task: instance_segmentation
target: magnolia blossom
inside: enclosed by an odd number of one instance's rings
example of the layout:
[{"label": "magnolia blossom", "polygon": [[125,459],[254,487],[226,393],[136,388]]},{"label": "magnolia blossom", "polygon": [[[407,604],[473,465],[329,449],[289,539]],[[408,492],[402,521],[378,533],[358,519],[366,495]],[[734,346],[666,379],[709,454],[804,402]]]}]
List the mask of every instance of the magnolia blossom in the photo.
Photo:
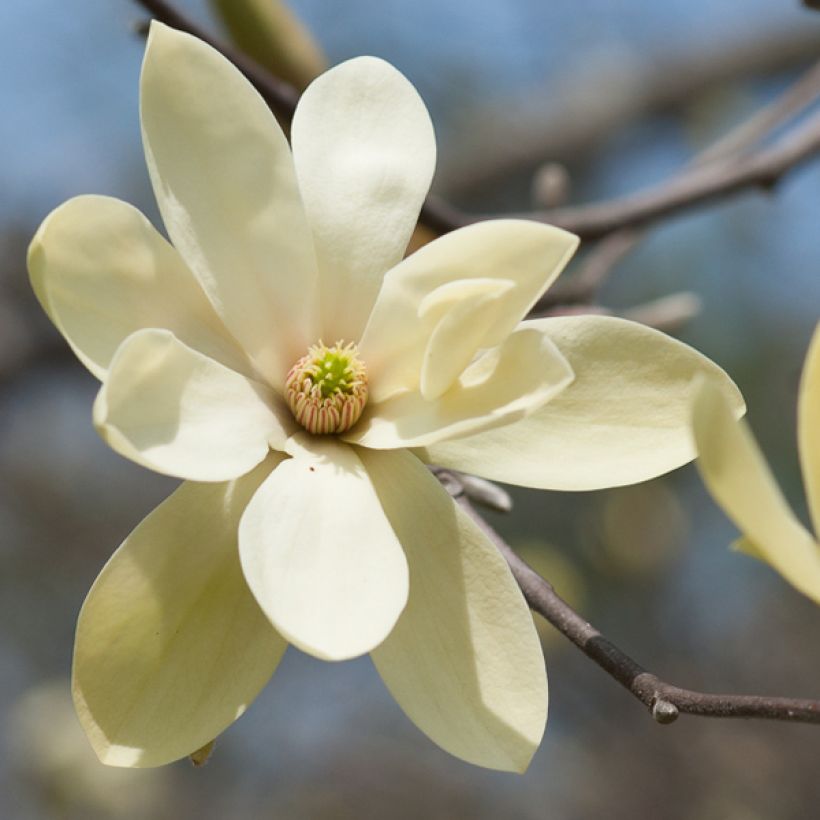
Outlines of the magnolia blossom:
[{"label": "magnolia blossom", "polygon": [[[736,548],[768,563],[796,588],[820,604],[820,542],[795,516],[782,494],[747,424],[735,419],[731,406],[717,385],[705,380],[697,392],[693,407],[693,429],[698,451],[698,466],[705,482],[715,499],[740,529],[742,536],[735,544]],[[817,327],[809,347],[800,385],[798,404],[798,447],[810,515],[816,533],[820,535],[820,326]]]},{"label": "magnolia blossom", "polygon": [[30,275],[41,303],[83,363],[103,382],[94,406],[94,424],[112,449],[146,467],[186,481],[122,543],[94,583],[79,617],[72,688],[80,719],[102,761],[117,766],[155,766],[189,754],[220,733],[243,712],[271,676],[289,642],[320,659],[342,660],[369,652],[385,684],[411,720],[441,747],[469,762],[505,770],[524,770],[543,734],[548,699],[543,659],[530,614],[506,564],[479,528],[460,510],[425,466],[434,462],[524,486],[576,491],[641,481],[677,467],[694,456],[687,424],[691,382],[698,373],[720,380],[738,413],[743,401],[722,370],[689,347],[641,325],[597,316],[521,321],[577,247],[576,237],[550,226],[519,220],[489,221],[450,233],[402,259],[434,170],[435,146],[431,121],[417,92],[397,70],[375,58],[352,59],[320,76],[302,96],[292,124],[292,148],[261,98],[236,69],[207,44],[154,23],[141,77],[141,119],[146,160],[171,246],[138,211],[118,200],[88,195],[66,202],[46,219],[29,250]]}]

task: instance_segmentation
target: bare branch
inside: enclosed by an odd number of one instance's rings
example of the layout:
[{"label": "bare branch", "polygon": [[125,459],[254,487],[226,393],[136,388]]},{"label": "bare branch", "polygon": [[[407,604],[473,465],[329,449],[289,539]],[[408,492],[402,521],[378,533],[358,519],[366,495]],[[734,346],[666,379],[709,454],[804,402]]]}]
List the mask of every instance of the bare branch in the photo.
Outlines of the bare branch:
[{"label": "bare branch", "polygon": [[666,49],[652,56],[628,53],[608,58],[585,60],[579,71],[569,71],[564,78],[541,90],[530,89],[517,107],[505,106],[508,115],[500,118],[494,110],[479,114],[481,127],[471,138],[472,148],[453,157],[442,175],[446,190],[466,199],[474,191],[490,189],[495,183],[548,161],[577,164],[598,150],[615,131],[645,116],[676,110],[722,86],[796,69],[816,60],[820,49],[820,30],[815,26],[802,25],[780,30],[764,27],[752,34],[728,41],[722,37],[711,45],[703,44],[676,54]]},{"label": "bare branch", "polygon": [[463,492],[469,499],[498,512],[510,512],[513,506],[511,497],[503,488],[488,480],[451,469],[431,465],[430,470],[447,489],[452,494],[456,495]]},{"label": "bare branch", "polygon": [[[488,536],[506,559],[531,609],[540,614],[594,662],[644,704],[657,722],[664,724],[674,722],[680,713],[719,718],[741,717],[820,724],[820,700],[800,699],[752,695],[712,694],[685,689],[666,682],[644,668],[604,636],[574,610],[558,595],[550,584],[525,563],[485,520],[477,513],[464,493],[456,493],[455,499]],[[453,495],[453,488],[447,488]]]},{"label": "bare branch", "polygon": [[[820,114],[812,117],[774,145],[746,156],[736,156],[724,161],[695,166],[646,191],[605,202],[517,215],[562,227],[588,240],[596,239],[626,227],[645,227],[667,216],[707,203],[718,201],[740,191],[756,188],[770,189],[789,172],[814,157],[820,150]],[[427,217],[435,220],[437,227],[453,229],[485,219],[488,215],[468,215],[437,203],[428,203]]]},{"label": "bare branch", "polygon": [[[695,156],[689,166],[695,167],[743,153],[757,145],[775,129],[794,119],[820,98],[820,63],[816,63],[783,93]],[[633,228],[623,228],[604,237],[583,259],[579,268],[569,277],[560,279],[539,302],[535,309],[543,311],[553,305],[591,301],[617,265],[639,244],[646,231]]]},{"label": "bare branch", "polygon": [[694,163],[700,165],[732,155],[750,148],[761,141],[776,128],[788,122],[812,105],[820,95],[820,61],[802,75],[778,97],[758,110],[753,115],[707,148],[696,155]]}]

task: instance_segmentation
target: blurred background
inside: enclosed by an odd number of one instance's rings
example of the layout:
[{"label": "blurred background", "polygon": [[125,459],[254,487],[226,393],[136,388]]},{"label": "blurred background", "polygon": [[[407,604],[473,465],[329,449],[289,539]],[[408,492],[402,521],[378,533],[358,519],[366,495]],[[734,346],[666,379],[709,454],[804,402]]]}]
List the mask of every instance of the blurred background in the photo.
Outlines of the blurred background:
[{"label": "blurred background", "polygon": [[[332,666],[290,649],[271,683],[243,718],[221,737],[208,767],[195,769],[185,761],[161,770],[116,771],[99,765],[73,717],[68,683],[74,622],[85,594],[103,562],[129,531],[174,485],[113,455],[92,431],[91,406],[96,386],[40,312],[28,286],[24,251],[40,220],[65,198],[82,193],[111,193],[137,205],[159,225],[139,144],[137,85],[143,44],[134,27],[146,16],[128,0],[5,0],[0,6],[0,732],[0,817],[21,820],[55,818],[491,818],[729,820],[808,820],[818,808],[818,727],[683,717],[671,727],[656,726],[640,705],[540,621],[550,680],[550,718],[544,742],[525,777],[485,772],[446,756],[416,730],[389,697],[368,659]],[[440,143],[435,191],[468,210],[519,211],[544,202],[604,199],[660,181],[785,88],[820,57],[820,15],[791,0],[692,0],[650,4],[644,0],[380,0],[291,0],[331,63],[368,52],[389,59],[415,83],[431,110]],[[490,520],[557,589],[607,635],[658,675],[695,689],[818,697],[820,612],[764,566],[727,550],[736,532],[706,495],[692,466],[649,484],[605,493],[559,494],[514,490],[515,511]],[[668,221],[650,232],[611,274],[597,301],[618,313],[681,290],[697,295],[702,309],[674,331],[729,370],[748,399],[749,419],[789,499],[806,520],[795,443],[795,397],[800,368],[820,308],[820,161],[791,174],[769,197],[755,192]],[[176,3],[214,31],[219,27],[205,0]]]}]

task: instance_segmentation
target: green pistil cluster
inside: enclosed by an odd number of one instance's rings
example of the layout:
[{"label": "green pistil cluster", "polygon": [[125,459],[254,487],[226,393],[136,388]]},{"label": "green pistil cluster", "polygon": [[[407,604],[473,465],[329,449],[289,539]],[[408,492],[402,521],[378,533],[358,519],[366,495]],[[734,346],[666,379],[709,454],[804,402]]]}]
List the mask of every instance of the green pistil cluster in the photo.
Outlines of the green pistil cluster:
[{"label": "green pistil cluster", "polygon": [[342,349],[337,346],[333,348],[325,348],[321,351],[320,355],[313,359],[311,377],[314,384],[318,386],[324,399],[338,392],[348,395],[352,393],[356,375],[350,350]]},{"label": "green pistil cluster", "polygon": [[367,370],[359,357],[356,345],[339,341],[332,348],[320,343],[310,347],[307,354],[294,364],[287,375],[285,385],[285,396],[296,420],[311,433],[318,434],[341,433],[351,428],[360,418],[368,397]]}]

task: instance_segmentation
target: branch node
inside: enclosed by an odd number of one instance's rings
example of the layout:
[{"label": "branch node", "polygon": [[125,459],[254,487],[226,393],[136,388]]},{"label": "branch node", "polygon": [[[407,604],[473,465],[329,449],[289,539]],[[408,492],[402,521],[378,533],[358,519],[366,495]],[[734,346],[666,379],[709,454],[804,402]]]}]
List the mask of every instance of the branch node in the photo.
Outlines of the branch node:
[{"label": "branch node", "polygon": [[670,724],[677,720],[679,713],[678,707],[673,703],[661,697],[657,697],[651,707],[651,714],[654,720],[658,723],[664,725]]}]

